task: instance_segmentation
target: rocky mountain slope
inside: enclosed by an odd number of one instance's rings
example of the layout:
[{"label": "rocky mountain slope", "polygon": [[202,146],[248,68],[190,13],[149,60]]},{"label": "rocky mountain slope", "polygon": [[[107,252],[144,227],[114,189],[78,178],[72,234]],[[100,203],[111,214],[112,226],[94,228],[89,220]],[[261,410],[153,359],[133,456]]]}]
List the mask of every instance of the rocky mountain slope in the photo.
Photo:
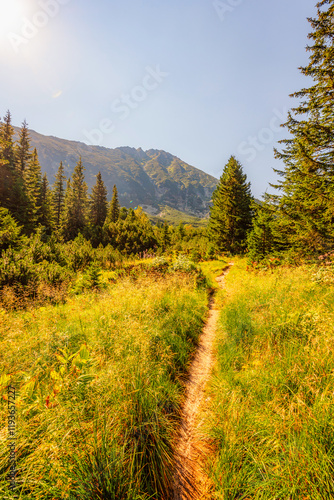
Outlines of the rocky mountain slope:
[{"label": "rocky mountain slope", "polygon": [[196,168],[189,165],[171,154],[161,150],[153,149],[146,151],[129,147],[121,147],[112,149],[96,146],[89,146],[83,143],[65,140],[51,136],[45,136],[31,130],[30,134],[32,147],[37,147],[42,171],[47,173],[50,184],[54,183],[54,176],[62,160],[64,165],[66,174],[69,178],[80,156],[86,169],[85,175],[87,183],[90,189],[95,183],[95,177],[99,170],[108,190],[108,196],[111,197],[113,185],[117,186],[121,205],[127,207],[140,205],[149,213],[154,215],[160,212],[162,206],[167,206],[186,213],[200,217],[204,217],[208,214],[209,206],[213,191],[218,181],[213,177]]}]

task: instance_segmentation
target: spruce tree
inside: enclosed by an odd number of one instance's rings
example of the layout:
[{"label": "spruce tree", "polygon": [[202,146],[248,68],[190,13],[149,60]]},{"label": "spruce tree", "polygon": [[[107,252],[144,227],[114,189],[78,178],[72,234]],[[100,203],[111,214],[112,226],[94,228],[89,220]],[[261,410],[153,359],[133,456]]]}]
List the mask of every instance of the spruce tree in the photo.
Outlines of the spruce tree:
[{"label": "spruce tree", "polygon": [[115,184],[113,187],[113,193],[111,201],[109,205],[108,210],[106,222],[108,224],[112,222],[116,222],[119,219],[120,215],[120,207],[118,197],[118,192]]},{"label": "spruce tree", "polygon": [[87,186],[84,179],[84,168],[81,157],[75,167],[71,182],[68,182],[65,199],[65,209],[64,232],[65,239],[74,239],[77,235],[83,231],[87,223],[88,201],[87,190]]},{"label": "spruce tree", "polygon": [[166,221],[164,224],[161,231],[161,244],[163,251],[167,251],[166,250],[170,245],[171,241],[169,231],[169,227]]},{"label": "spruce tree", "polygon": [[250,186],[239,162],[232,155],[225,167],[219,182],[213,194],[213,205],[211,209],[209,224],[209,234],[219,251],[240,252],[245,248],[247,234],[251,226],[252,215],[251,204],[252,197],[251,196]]},{"label": "spruce tree", "polygon": [[38,217],[38,221],[46,230],[47,234],[51,234],[53,229],[54,223],[54,215],[52,201],[52,193],[50,189],[46,173],[45,172],[42,178],[40,198],[40,207]]},{"label": "spruce tree", "polygon": [[284,148],[282,152],[275,150],[275,155],[285,163],[285,170],[275,170],[282,178],[275,187],[281,190],[279,205],[279,215],[284,221],[285,226],[289,226],[289,246],[303,253],[320,253],[331,247],[334,234],[334,81],[334,0],[323,0],[317,4],[317,19],[308,19],[314,31],[308,35],[314,43],[306,48],[310,54],[308,66],[300,68],[303,75],[313,78],[313,85],[290,96],[301,100],[298,106],[292,109],[288,115],[288,120],[284,125],[293,137],[282,141]]},{"label": "spruce tree", "polygon": [[19,135],[19,139],[16,146],[15,151],[15,164],[17,172],[23,177],[24,173],[28,165],[31,158],[30,144],[30,140],[28,126],[25,119],[21,127]]},{"label": "spruce tree", "polygon": [[90,197],[90,222],[93,226],[98,227],[102,227],[106,219],[108,207],[107,198],[107,190],[105,185],[102,179],[101,173],[99,171],[96,178],[96,184],[92,189],[92,193]]},{"label": "spruce tree", "polygon": [[65,203],[65,185],[66,177],[64,174],[64,167],[61,161],[56,175],[55,176],[55,181],[52,192],[52,199],[54,218],[54,223],[56,231],[59,232],[62,226],[63,220],[64,211]]},{"label": "spruce tree", "polygon": [[73,196],[73,194],[71,182],[71,178],[68,178],[66,185],[64,200],[64,215],[61,221],[61,227],[60,225],[61,232],[61,236],[67,240],[74,239],[76,235],[75,232],[75,228],[73,223],[74,219]]},{"label": "spruce tree", "polygon": [[270,205],[267,203],[258,204],[254,203],[253,212],[254,210],[253,225],[252,231],[249,233],[247,242],[248,244],[248,251],[249,259],[253,261],[261,260],[271,253],[275,247],[273,226],[274,222],[274,215]]},{"label": "spruce tree", "polygon": [[12,215],[16,216],[17,206],[17,200],[15,197],[16,192],[19,182],[15,169],[15,154],[13,137],[14,135],[14,129],[11,123],[11,116],[9,111],[7,111],[3,122],[0,122],[0,206],[1,206],[10,210]]},{"label": "spruce tree", "polygon": [[21,224],[27,225],[27,211],[29,203],[25,186],[23,171],[20,167],[20,163],[19,159],[23,149],[25,150],[25,157],[24,164],[26,167],[31,158],[29,151],[30,145],[27,130],[26,122],[23,123],[20,133],[18,145],[14,143],[14,129],[11,123],[11,113],[7,111],[4,122],[0,124],[0,205],[9,209],[13,217]]},{"label": "spruce tree", "polygon": [[36,148],[35,148],[32,154],[32,156],[24,172],[24,181],[25,191],[27,198],[27,204],[25,208],[24,228],[27,233],[31,233],[37,226],[41,205],[41,194],[42,182],[41,169]]},{"label": "spruce tree", "polygon": [[4,162],[14,169],[15,167],[15,158],[14,139],[13,141],[14,133],[14,129],[11,123],[11,114],[9,110],[8,110],[4,118],[4,120],[1,124],[0,132],[1,140],[1,157]]}]

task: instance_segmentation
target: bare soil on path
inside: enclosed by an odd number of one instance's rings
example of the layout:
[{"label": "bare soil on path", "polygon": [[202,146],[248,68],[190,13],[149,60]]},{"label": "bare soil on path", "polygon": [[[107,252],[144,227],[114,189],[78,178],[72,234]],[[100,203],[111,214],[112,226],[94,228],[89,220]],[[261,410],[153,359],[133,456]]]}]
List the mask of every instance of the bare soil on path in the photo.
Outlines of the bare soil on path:
[{"label": "bare soil on path", "polygon": [[[214,296],[210,301],[209,315],[200,338],[199,346],[190,368],[186,385],[185,401],[182,410],[180,430],[176,444],[176,456],[177,470],[175,476],[172,500],[209,500],[211,484],[203,469],[205,459],[210,453],[210,444],[200,433],[200,427],[199,414],[204,397],[206,384],[210,376],[214,362],[214,344],[218,320],[220,311],[216,307],[216,302]],[[222,275],[215,279],[221,288],[223,286],[225,275],[233,263],[229,263]]]}]

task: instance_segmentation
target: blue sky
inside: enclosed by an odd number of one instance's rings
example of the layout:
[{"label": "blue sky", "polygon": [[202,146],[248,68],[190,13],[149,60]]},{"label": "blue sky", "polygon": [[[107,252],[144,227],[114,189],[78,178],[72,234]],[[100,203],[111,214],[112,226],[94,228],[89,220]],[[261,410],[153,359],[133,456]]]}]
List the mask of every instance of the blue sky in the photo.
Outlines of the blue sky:
[{"label": "blue sky", "polygon": [[25,117],[30,127],[43,134],[110,147],[126,146],[163,149],[218,178],[231,153],[239,159],[252,185],[252,192],[259,197],[276,178],[271,168],[280,168],[280,163],[274,159],[273,148],[287,133],[278,127],[285,119],[288,110],[294,103],[289,94],[311,84],[297,69],[308,62],[306,48],[310,26],[306,19],[316,14],[314,0],[132,0],[0,0],[0,115],[11,109],[14,124],[19,125]]}]

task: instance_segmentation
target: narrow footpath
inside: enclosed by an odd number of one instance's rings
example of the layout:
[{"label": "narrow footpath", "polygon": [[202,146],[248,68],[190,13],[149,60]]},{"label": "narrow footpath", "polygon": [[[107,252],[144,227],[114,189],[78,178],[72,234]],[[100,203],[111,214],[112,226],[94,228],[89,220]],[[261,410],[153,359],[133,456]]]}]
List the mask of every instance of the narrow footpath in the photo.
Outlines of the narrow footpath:
[{"label": "narrow footpath", "polygon": [[[177,470],[175,476],[173,495],[173,500],[210,500],[210,482],[203,469],[204,462],[210,451],[208,442],[199,435],[199,413],[204,396],[206,383],[208,382],[214,362],[214,344],[218,320],[220,311],[216,307],[216,301],[214,297],[210,299],[209,315],[201,335],[198,349],[189,370],[189,374],[186,386],[186,396],[184,405],[182,409],[182,417],[179,434],[176,445],[176,452]],[[233,263],[229,263],[222,275],[215,279],[221,288],[223,286],[225,277]]]}]

